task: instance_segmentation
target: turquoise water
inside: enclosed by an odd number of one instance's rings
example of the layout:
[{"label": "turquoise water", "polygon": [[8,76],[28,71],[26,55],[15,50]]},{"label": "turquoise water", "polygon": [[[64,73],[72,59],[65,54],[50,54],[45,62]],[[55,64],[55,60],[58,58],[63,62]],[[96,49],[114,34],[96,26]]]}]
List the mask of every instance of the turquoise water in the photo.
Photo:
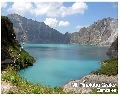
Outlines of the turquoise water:
[{"label": "turquoise water", "polygon": [[31,55],[37,58],[35,63],[34,64],[34,65],[20,71],[19,74],[26,79],[31,82],[36,83],[40,83],[44,85],[53,87],[57,86],[61,86],[68,82],[72,79],[79,79],[83,76],[88,74],[92,71],[94,71],[100,68],[101,65],[98,63],[102,60],[108,59],[108,57],[106,54],[108,47],[89,46],[78,45],[70,44],[25,44],[24,47],[25,50]]}]

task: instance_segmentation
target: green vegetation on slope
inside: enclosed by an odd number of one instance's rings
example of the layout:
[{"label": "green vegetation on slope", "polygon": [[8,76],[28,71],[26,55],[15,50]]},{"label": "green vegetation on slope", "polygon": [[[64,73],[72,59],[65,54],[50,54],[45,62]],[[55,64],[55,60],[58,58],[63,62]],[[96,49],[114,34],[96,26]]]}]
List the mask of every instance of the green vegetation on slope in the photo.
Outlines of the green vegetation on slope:
[{"label": "green vegetation on slope", "polygon": [[17,45],[14,49],[12,46],[9,46],[9,49],[13,51],[12,52],[8,51],[10,53],[12,54],[10,55],[14,56],[14,59],[15,63],[11,65],[16,66],[17,70],[19,70],[27,67],[28,66],[32,66],[35,61],[36,60],[25,51],[22,49],[20,50],[22,51],[19,51],[19,47]]},{"label": "green vegetation on slope", "polygon": [[118,74],[118,59],[116,58],[110,58],[112,59],[102,61],[101,64],[102,64],[101,68],[94,72],[91,73],[95,74],[99,75],[97,74],[102,75],[100,74],[111,76],[113,75],[114,76]]}]

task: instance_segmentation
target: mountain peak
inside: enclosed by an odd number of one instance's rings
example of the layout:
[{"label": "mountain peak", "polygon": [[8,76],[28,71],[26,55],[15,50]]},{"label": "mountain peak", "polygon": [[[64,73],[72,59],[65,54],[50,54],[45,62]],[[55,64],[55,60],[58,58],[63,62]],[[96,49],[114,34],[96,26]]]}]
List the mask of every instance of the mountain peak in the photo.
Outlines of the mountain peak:
[{"label": "mountain peak", "polygon": [[106,46],[104,45],[110,46],[111,44],[114,40],[114,38],[116,38],[118,34],[118,20],[113,18],[107,17],[109,18],[104,18],[101,20],[96,21],[98,22],[93,22],[95,23],[91,25],[86,28],[86,27],[80,29],[80,31],[76,33],[73,33],[71,37],[72,37],[71,39],[71,43],[87,44],[93,45],[97,45]]}]

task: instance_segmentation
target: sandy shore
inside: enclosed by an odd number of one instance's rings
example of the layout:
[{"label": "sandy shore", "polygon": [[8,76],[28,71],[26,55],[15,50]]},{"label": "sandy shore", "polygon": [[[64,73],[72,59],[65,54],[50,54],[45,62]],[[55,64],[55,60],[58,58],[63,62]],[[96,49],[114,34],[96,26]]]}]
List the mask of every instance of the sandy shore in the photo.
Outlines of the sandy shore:
[{"label": "sandy shore", "polygon": [[102,83],[107,84],[111,84],[109,83],[113,84],[117,84],[114,86],[118,86],[118,76],[110,76],[102,75],[98,75],[90,74],[92,75],[87,75],[82,78],[79,80],[73,80],[69,82],[63,86],[63,89],[65,92],[72,91],[75,93],[81,93],[82,94],[87,93],[91,91],[91,88],[94,88],[86,85],[89,85],[91,82],[91,84],[95,84],[93,83],[98,84],[104,84]]}]

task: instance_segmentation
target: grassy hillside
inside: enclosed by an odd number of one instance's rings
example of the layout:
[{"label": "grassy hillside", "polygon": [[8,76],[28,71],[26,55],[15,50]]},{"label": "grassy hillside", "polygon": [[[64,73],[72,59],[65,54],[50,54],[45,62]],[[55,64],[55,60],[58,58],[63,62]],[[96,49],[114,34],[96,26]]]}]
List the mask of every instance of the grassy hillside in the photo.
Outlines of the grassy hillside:
[{"label": "grassy hillside", "polygon": [[[94,72],[90,72],[97,75],[99,74],[100,75],[115,76],[118,75],[118,58],[110,58],[112,59],[102,61],[101,64],[102,64],[101,68]],[[114,88],[113,87],[109,89],[115,89],[116,89],[116,92],[97,92],[97,88],[93,88],[92,90],[93,91],[89,93],[92,94],[118,94],[118,86],[114,87]]]}]

